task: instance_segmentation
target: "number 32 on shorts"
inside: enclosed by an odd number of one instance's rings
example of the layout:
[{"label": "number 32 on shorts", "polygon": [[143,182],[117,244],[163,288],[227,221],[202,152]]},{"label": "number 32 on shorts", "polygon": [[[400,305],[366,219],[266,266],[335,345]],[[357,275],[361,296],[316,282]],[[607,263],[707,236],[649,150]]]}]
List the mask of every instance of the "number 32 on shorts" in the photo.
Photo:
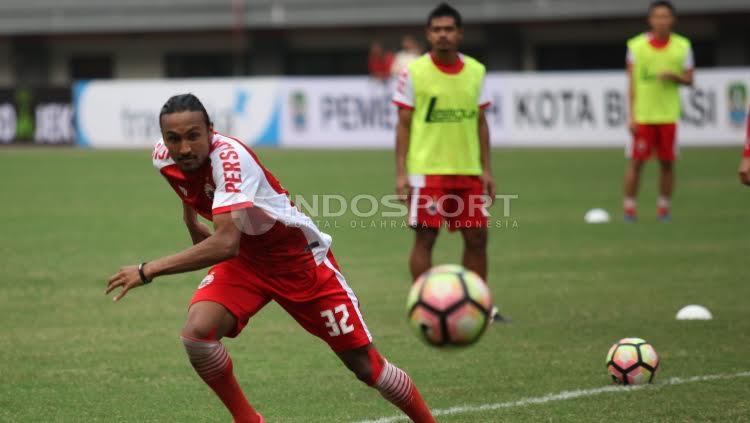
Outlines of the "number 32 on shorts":
[{"label": "number 32 on shorts", "polygon": [[[325,325],[329,330],[328,335],[332,337],[338,336],[342,334],[348,334],[354,330],[354,326],[347,323],[349,317],[349,313],[345,304],[340,304],[332,310],[328,309],[320,312],[320,316],[326,319]],[[336,318],[337,316],[341,316],[337,322]]]}]

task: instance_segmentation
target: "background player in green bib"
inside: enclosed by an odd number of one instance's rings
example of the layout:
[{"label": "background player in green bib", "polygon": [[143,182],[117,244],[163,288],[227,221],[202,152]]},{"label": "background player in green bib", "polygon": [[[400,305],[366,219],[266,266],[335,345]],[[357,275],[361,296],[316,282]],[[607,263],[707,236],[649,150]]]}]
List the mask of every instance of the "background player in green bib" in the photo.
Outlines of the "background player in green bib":
[{"label": "background player in green bib", "polygon": [[445,227],[451,231],[460,230],[464,241],[463,265],[487,279],[487,215],[484,206],[487,200],[495,197],[495,184],[492,176],[490,162],[489,130],[483,111],[490,104],[484,91],[485,67],[473,58],[460,54],[457,49],[463,35],[461,16],[453,7],[443,3],[430,13],[427,24],[427,37],[432,50],[410,64],[399,77],[393,101],[399,108],[399,118],[396,134],[397,193],[407,198],[409,209],[409,224],[415,230],[416,238],[410,257],[410,270],[414,279],[432,266],[432,250],[440,228]]},{"label": "background player in green bib", "polygon": [[668,1],[654,1],[649,8],[648,21],[651,31],[632,38],[627,42],[627,68],[629,85],[630,113],[629,129],[634,137],[626,152],[631,159],[626,171],[623,204],[625,221],[636,221],[636,198],[641,170],[645,162],[655,151],[660,163],[660,193],[657,203],[658,216],[661,221],[670,221],[670,203],[674,182],[673,164],[676,157],[676,123],[680,116],[679,85],[692,85],[694,61],[690,40],[671,32],[675,21],[675,7]]}]

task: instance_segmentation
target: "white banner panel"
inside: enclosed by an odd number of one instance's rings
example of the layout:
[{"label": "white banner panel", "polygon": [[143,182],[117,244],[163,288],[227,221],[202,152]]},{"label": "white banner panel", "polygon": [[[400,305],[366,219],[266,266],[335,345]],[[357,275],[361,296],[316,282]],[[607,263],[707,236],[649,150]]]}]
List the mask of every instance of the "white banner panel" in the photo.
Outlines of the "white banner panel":
[{"label": "white banner panel", "polygon": [[[544,146],[624,146],[630,136],[626,129],[627,109],[627,88],[625,72],[547,72],[541,73],[495,73],[487,76],[487,85],[495,105],[488,113],[493,145]],[[695,86],[681,89],[683,114],[678,126],[678,140],[683,145],[734,145],[742,143],[748,103],[747,88],[750,84],[750,69],[728,69],[700,70],[696,71]]]},{"label": "white banner panel", "polygon": [[83,81],[75,84],[74,91],[74,101],[76,109],[77,139],[79,145],[101,148],[151,147],[160,136],[158,115],[162,106],[170,96],[182,93],[194,93],[206,107],[217,131],[237,137],[250,144],[276,144],[279,138],[279,125],[281,110],[278,92],[280,86],[278,78],[245,78],[241,79],[196,79],[148,80]]},{"label": "white banner panel", "polygon": [[[97,147],[149,147],[159,136],[157,113],[168,97],[176,93],[193,92],[203,101],[220,132],[239,138],[251,145],[275,145],[306,148],[393,148],[397,115],[396,108],[391,102],[393,86],[363,76],[343,77],[207,79],[107,81],[82,82],[77,84],[74,91],[79,144]],[[485,84],[493,104],[486,112],[493,146],[625,146],[630,136],[626,128],[626,79],[624,71],[591,72],[489,73]],[[695,87],[681,89],[683,115],[678,127],[678,140],[683,145],[739,145],[743,143],[750,82],[750,68],[696,70]]]},{"label": "white banner panel", "polygon": [[383,148],[393,146],[397,113],[396,107],[391,103],[393,92],[392,84],[386,84],[368,77],[327,77],[325,78],[285,78],[283,82],[284,112],[282,114],[281,145],[291,147],[366,147]]},{"label": "white banner panel", "polygon": [[[496,146],[625,146],[630,136],[626,126],[627,113],[626,78],[624,71],[594,72],[491,73],[487,76],[486,87],[494,104],[486,111],[491,130],[492,144]],[[364,77],[287,79],[283,80],[284,111],[282,117],[280,145],[294,147],[372,147],[393,148],[395,134],[396,112],[390,101],[392,86]],[[750,84],[750,69],[715,69],[696,71],[695,86],[681,89],[683,115],[679,124],[678,137],[681,145],[734,145],[742,143],[748,103],[747,88]]]}]

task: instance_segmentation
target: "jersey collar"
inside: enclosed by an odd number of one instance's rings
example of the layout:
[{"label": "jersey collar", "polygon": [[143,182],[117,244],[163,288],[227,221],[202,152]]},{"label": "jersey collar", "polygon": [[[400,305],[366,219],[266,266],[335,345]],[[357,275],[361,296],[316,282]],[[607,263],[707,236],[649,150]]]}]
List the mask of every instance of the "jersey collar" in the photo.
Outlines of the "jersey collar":
[{"label": "jersey collar", "polygon": [[452,64],[444,64],[438,61],[438,60],[430,51],[430,57],[435,66],[442,72],[448,74],[454,75],[460,73],[464,66],[463,55],[459,53],[456,61]]}]

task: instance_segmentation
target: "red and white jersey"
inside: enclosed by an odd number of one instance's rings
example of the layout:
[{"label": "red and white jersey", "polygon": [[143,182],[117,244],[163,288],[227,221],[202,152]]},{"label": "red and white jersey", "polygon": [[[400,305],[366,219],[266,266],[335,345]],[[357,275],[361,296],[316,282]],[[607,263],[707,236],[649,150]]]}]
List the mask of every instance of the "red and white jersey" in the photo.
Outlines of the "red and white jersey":
[{"label": "red and white jersey", "polygon": [[182,201],[208,220],[213,220],[214,215],[237,211],[233,217],[243,233],[241,240],[239,256],[251,264],[265,270],[294,270],[311,268],[323,263],[333,239],[319,230],[310,217],[300,212],[289,200],[288,193],[271,173],[265,169],[251,149],[236,139],[214,133],[207,162],[194,172],[184,173],[172,159],[162,139],[155,144],[153,154],[153,164],[167,180]]},{"label": "red and white jersey", "polygon": [[[408,67],[402,70],[399,76],[394,94],[391,101],[400,108],[409,109],[414,109],[415,105],[415,98],[414,87],[412,77]],[[453,65],[446,65],[439,62],[429,53],[424,53],[430,56],[436,67],[442,72],[446,74],[457,74],[463,69],[464,65],[463,55],[459,52],[458,59]],[[491,105],[491,100],[485,86],[485,80],[483,79],[481,85],[478,104],[481,109],[485,109]]]},{"label": "red and white jersey", "polygon": [[743,153],[743,157],[747,157],[750,158],[750,110],[748,111],[747,124],[747,130],[744,150]]}]

